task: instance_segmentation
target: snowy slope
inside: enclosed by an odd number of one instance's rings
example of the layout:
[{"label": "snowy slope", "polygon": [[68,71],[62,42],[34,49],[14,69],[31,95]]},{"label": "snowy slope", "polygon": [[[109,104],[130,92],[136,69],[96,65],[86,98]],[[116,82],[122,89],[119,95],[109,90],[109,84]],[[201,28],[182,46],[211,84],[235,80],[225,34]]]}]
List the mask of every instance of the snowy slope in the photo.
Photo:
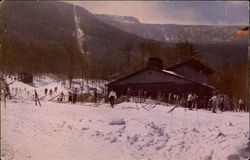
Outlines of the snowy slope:
[{"label": "snowy slope", "polygon": [[42,102],[42,106],[37,108],[32,101],[11,101],[7,103],[7,108],[1,107],[1,158],[6,159],[25,160],[29,159],[34,160],[93,160],[108,160],[112,159],[119,160],[147,159],[156,160],[179,160],[183,159],[192,160],[236,160],[246,158],[248,153],[247,149],[249,118],[247,113],[239,113],[229,112],[214,114],[204,110],[192,111],[186,111],[182,108],[176,108],[172,113],[166,113],[174,106],[165,106],[159,105],[149,111],[142,108],[142,105],[138,105],[139,110],[136,109],[135,103],[129,102],[119,104],[115,108],[111,108],[106,104],[98,104],[88,103],[72,105],[49,102]]},{"label": "snowy slope", "polygon": [[[9,85],[11,94],[13,98],[13,99],[24,100],[31,100],[31,98],[34,94],[34,90],[36,90],[38,94],[39,98],[44,97],[45,95],[44,91],[46,87],[48,90],[48,95],[50,88],[53,92],[52,96],[49,95],[45,97],[46,100],[50,99],[54,97],[62,92],[67,95],[68,91],[72,91],[76,88],[78,89],[78,93],[82,93],[91,92],[92,87],[93,88],[97,89],[98,94],[103,92],[105,83],[108,83],[105,81],[97,81],[99,80],[91,81],[87,82],[80,79],[73,79],[72,82],[72,89],[69,89],[69,81],[67,80],[64,81],[55,79],[50,76],[44,76],[46,75],[42,76],[34,76],[34,82],[31,84],[27,84],[17,80],[15,80],[8,78],[6,80]],[[56,87],[57,87],[57,91],[56,93],[54,92],[55,88]],[[83,87],[82,85],[83,82]]]}]

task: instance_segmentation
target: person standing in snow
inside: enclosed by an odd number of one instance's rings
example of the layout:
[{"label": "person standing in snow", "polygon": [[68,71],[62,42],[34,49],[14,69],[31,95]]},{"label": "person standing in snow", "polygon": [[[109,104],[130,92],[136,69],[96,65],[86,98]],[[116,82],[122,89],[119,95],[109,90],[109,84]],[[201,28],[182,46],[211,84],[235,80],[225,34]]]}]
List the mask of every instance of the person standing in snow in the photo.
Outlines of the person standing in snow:
[{"label": "person standing in snow", "polygon": [[49,92],[50,96],[52,96],[53,92],[51,88]]},{"label": "person standing in snow", "polygon": [[45,96],[47,96],[48,89],[46,87],[44,91],[45,91]]},{"label": "person standing in snow", "polygon": [[143,89],[139,89],[138,94],[138,102],[141,103],[142,103],[143,91]]},{"label": "person standing in snow", "polygon": [[110,105],[113,109],[114,107],[115,101],[116,97],[117,99],[116,92],[112,90],[109,94],[109,97]]},{"label": "person standing in snow", "polygon": [[61,97],[60,101],[62,102],[63,101],[64,101],[65,94],[64,96],[63,90],[60,95]]},{"label": "person standing in snow", "polygon": [[97,100],[97,95],[98,97],[97,92],[95,88],[94,93],[94,101],[96,104]]},{"label": "person standing in snow", "polygon": [[72,94],[69,90],[68,95],[68,101],[72,103]]},{"label": "person standing in snow", "polygon": [[77,100],[77,88],[75,88],[72,99],[73,104],[75,104]]},{"label": "person standing in snow", "polygon": [[55,87],[54,90],[55,93],[57,93],[57,87]]},{"label": "person standing in snow", "polygon": [[189,110],[192,110],[192,106],[193,96],[191,93],[189,95],[188,93],[187,102]]},{"label": "person standing in snow", "polygon": [[220,97],[219,102],[219,106],[222,113],[224,110],[224,97],[222,97],[224,96]]},{"label": "person standing in snow", "polygon": [[10,88],[9,90],[9,86],[5,81],[5,98],[9,97],[7,98],[11,99]]},{"label": "person standing in snow", "polygon": [[35,89],[34,90],[35,94],[34,99],[35,97],[35,103],[36,107],[38,103],[41,107],[41,104],[37,93]]},{"label": "person standing in snow", "polygon": [[239,112],[242,111],[244,112],[245,104],[244,105],[244,100],[243,99],[239,99],[238,105],[239,105],[238,109],[239,107]]},{"label": "person standing in snow", "polygon": [[212,97],[211,98],[210,100],[212,104],[212,112],[215,113],[216,113],[216,111],[218,104],[218,98],[216,94]]},{"label": "person standing in snow", "polygon": [[171,104],[173,104],[174,94],[171,92],[170,91],[168,98],[168,102]]},{"label": "person standing in snow", "polygon": [[131,90],[129,86],[127,90],[127,95],[130,100],[131,93]]}]

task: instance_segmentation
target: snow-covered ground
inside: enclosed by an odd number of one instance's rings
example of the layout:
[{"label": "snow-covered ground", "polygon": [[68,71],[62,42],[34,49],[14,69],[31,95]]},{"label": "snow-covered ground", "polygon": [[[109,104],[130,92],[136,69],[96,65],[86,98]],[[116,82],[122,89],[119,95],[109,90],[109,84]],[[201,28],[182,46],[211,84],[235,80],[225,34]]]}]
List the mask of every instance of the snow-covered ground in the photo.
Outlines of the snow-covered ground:
[{"label": "snow-covered ground", "polygon": [[[36,106],[31,97],[36,89],[40,98],[44,95],[44,88],[53,89],[57,86],[59,94],[62,90],[65,93],[69,91],[67,83],[45,76],[43,77],[34,77],[34,84],[27,84],[17,81],[13,82],[11,79],[7,79],[13,99],[7,101],[7,108],[1,102],[1,158],[5,160],[104,160],[183,160],[233,160],[246,159],[249,155],[250,143],[248,143],[249,133],[249,113],[235,112],[219,112],[215,114],[205,110],[197,110],[192,111],[179,107],[168,113],[173,107],[173,105],[162,105],[152,106],[149,99],[146,103],[138,104],[131,102],[126,102],[116,105],[115,108],[110,108],[108,104],[102,103],[78,103],[76,104],[52,102],[48,101],[51,97],[41,99],[42,106]],[[101,93],[105,84],[94,82],[89,83],[85,82],[81,92],[87,92],[92,88],[96,88]],[[75,79],[72,87],[80,89],[81,79]],[[57,94],[53,93],[52,97]]]},{"label": "snow-covered ground", "polygon": [[218,113],[215,114],[205,110],[191,111],[178,107],[171,113],[166,113],[174,106],[165,106],[159,105],[149,110],[144,109],[142,104],[138,105],[139,110],[134,102],[125,102],[111,108],[106,104],[101,104],[87,103],[74,105],[70,104],[43,101],[41,106],[35,106],[33,101],[12,100],[7,103],[7,108],[1,107],[1,156],[3,159],[24,160],[108,160],[114,159],[119,160],[179,160],[185,159],[192,160],[231,160],[246,159],[248,155],[249,149],[247,146],[249,131],[249,113],[230,112]]},{"label": "snow-covered ground", "polygon": [[[80,79],[73,79],[72,82],[72,89],[69,89],[69,83],[67,80],[63,81],[57,80],[49,76],[34,76],[34,82],[31,84],[27,84],[20,81],[8,78],[6,78],[6,81],[9,85],[11,94],[13,98],[13,99],[24,100],[31,100],[34,95],[34,90],[36,90],[38,94],[39,98],[46,99],[48,100],[54,97],[62,92],[66,95],[68,94],[68,91],[74,91],[75,87],[76,89],[77,87],[78,93],[93,93],[92,89],[96,89],[98,93],[103,93],[105,88],[104,84],[107,82],[103,81],[96,81],[98,80],[92,81],[83,81]],[[44,97],[46,95],[45,94],[44,91],[46,87],[48,90],[48,96]],[[53,92],[53,95],[49,95],[49,92],[50,88]],[[57,92],[55,94],[55,87],[57,88]]]}]

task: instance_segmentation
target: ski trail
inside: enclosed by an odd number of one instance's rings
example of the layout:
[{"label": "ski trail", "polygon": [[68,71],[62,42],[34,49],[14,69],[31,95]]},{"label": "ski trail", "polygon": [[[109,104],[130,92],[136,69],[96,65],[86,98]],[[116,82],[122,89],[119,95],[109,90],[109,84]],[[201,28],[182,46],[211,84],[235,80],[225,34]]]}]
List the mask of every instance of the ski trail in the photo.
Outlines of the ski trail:
[{"label": "ski trail", "polygon": [[75,5],[73,3],[74,18],[75,25],[76,37],[78,45],[79,48],[81,53],[83,54],[84,52],[82,43],[84,40],[84,34],[83,29],[82,31],[79,24],[80,20],[79,18],[78,18]]}]

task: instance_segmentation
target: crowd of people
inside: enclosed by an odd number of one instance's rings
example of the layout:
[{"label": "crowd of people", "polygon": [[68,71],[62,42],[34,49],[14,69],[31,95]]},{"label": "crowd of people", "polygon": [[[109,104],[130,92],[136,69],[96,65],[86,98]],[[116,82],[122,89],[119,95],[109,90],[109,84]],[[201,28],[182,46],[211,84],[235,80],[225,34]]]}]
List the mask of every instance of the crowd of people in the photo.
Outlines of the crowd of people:
[{"label": "crowd of people", "polygon": [[[154,99],[157,101],[165,102],[166,104],[170,104],[182,106],[191,110],[196,109],[202,108],[215,112],[219,110],[222,112],[227,110],[239,112],[243,112],[248,111],[247,101],[241,98],[231,98],[225,95],[219,94],[218,92],[212,95],[200,95],[196,93],[190,93],[182,94],[178,93],[163,91],[158,91],[153,97],[151,92],[141,89],[134,90],[128,87],[126,94],[127,97],[137,103],[142,103],[146,102],[146,99]],[[93,90],[91,94],[79,94],[77,87],[72,91],[68,91],[68,93],[60,92],[56,86],[52,89],[44,88],[44,96],[40,96],[39,98],[49,96],[54,99],[55,96],[58,102],[63,102],[67,101],[74,104],[78,101],[84,102],[84,100],[88,100],[90,97],[92,102],[98,102],[101,98],[105,97],[105,95],[98,93],[96,89]],[[22,92],[26,92],[27,97],[31,94],[29,90],[17,88],[12,88],[12,93],[9,86],[4,80],[3,80],[4,92],[4,97],[10,99],[16,95]],[[117,93],[112,89],[108,94],[106,94],[109,100],[111,107],[114,107],[117,97]],[[13,95],[10,94],[13,93]]]},{"label": "crowd of people", "polygon": [[[179,105],[187,108],[191,110],[195,109],[199,109],[201,108],[209,110],[215,113],[215,112],[219,110],[222,112],[226,111],[224,110],[229,110],[233,111],[240,112],[248,111],[246,100],[233,98],[229,98],[228,96],[217,93],[219,92],[212,94],[214,95],[199,95],[195,93],[182,94],[174,93],[170,92],[158,91],[156,96],[152,97],[148,95],[146,90],[141,89],[137,90],[133,90],[129,88],[128,87],[126,97],[127,95],[128,99],[132,98],[134,102],[141,103],[145,102],[147,98],[155,99],[155,100],[167,103],[168,104]],[[114,90],[113,90],[109,92],[109,100],[111,107],[113,107],[115,103],[115,98],[116,100],[117,96]]]}]

